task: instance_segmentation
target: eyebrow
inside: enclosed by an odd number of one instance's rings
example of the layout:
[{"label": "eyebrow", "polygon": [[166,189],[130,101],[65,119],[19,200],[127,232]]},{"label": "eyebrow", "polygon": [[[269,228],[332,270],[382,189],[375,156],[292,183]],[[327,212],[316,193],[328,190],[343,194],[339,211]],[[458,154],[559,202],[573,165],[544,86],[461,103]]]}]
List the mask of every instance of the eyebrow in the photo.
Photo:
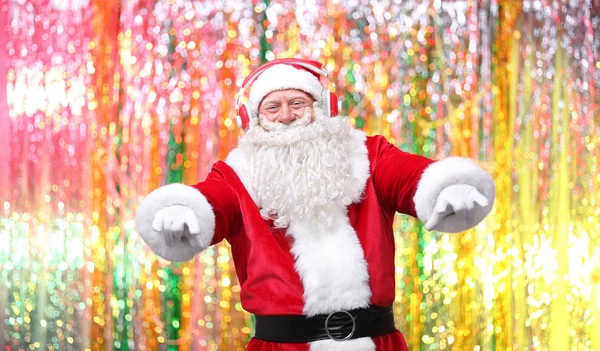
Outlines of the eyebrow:
[{"label": "eyebrow", "polygon": [[[298,99],[307,100],[309,100],[309,98],[305,96],[301,95],[293,95],[288,99],[286,100],[290,101]],[[263,104],[265,105],[275,103],[279,103],[279,100],[271,100],[267,99],[263,101],[261,105]]]}]

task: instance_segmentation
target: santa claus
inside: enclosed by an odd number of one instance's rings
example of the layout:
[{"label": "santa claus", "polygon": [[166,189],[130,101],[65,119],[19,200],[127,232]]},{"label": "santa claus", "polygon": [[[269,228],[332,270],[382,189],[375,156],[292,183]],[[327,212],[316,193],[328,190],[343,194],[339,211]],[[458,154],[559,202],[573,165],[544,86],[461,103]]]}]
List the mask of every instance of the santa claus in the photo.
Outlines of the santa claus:
[{"label": "santa claus", "polygon": [[249,96],[249,125],[245,134],[224,162],[216,162],[206,180],[195,185],[172,184],[156,189],[145,198],[137,212],[137,227],[143,239],[157,255],[171,261],[187,261],[209,246],[226,239],[230,244],[241,291],[242,308],[256,316],[256,333],[247,346],[246,350],[312,350],[377,351],[408,350],[403,335],[395,328],[392,307],[395,295],[393,218],[397,211],[422,220],[429,231],[460,232],[475,226],[490,212],[495,198],[495,186],[491,176],[469,159],[456,157],[436,161],[401,151],[381,136],[368,136],[352,127],[347,118],[332,117],[318,72],[307,68],[306,60],[273,62],[254,77]]}]

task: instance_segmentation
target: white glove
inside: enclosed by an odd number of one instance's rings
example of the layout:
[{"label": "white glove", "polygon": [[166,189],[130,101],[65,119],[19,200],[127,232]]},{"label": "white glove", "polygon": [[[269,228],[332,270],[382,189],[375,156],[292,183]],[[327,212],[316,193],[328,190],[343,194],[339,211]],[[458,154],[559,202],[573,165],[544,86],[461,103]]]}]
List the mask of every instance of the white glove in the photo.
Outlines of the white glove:
[{"label": "white glove", "polygon": [[484,218],[487,213],[484,208],[488,206],[488,201],[474,186],[463,184],[455,184],[447,187],[439,193],[433,212],[424,227],[429,231],[436,230],[450,232],[459,232],[470,228],[476,225]]},{"label": "white glove", "polygon": [[198,240],[198,234],[200,234],[200,227],[198,219],[192,209],[188,207],[180,205],[168,206],[157,211],[152,222],[152,227],[155,231],[159,232],[164,236],[165,242],[168,247],[174,247],[181,241],[182,237],[186,237],[194,248],[202,249],[202,245]]}]

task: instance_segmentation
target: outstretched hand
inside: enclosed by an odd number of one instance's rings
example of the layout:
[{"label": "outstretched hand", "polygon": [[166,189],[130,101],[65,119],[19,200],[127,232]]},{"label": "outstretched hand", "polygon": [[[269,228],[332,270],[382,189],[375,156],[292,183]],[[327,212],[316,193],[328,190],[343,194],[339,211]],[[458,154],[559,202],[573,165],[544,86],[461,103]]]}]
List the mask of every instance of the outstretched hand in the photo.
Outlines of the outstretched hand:
[{"label": "outstretched hand", "polygon": [[443,219],[454,214],[457,220],[464,220],[471,225],[475,225],[475,216],[477,207],[485,208],[488,204],[488,200],[473,186],[464,184],[456,184],[447,187],[441,191],[437,199],[433,212],[431,216],[425,225],[425,228],[430,231],[435,230]]},{"label": "outstretched hand", "polygon": [[188,237],[192,246],[196,246],[197,242],[193,239],[200,233],[200,226],[197,218],[192,209],[188,207],[180,205],[175,205],[160,209],[155,215],[152,223],[152,227],[154,230],[163,234],[167,247],[174,247],[182,238],[184,236]]}]

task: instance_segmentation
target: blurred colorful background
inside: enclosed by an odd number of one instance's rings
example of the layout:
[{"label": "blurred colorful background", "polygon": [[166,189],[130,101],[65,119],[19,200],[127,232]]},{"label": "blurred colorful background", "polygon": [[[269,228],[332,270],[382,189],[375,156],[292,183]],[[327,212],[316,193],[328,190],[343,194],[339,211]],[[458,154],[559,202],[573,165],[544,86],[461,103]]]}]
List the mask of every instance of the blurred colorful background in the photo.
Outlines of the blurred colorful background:
[{"label": "blurred colorful background", "polygon": [[398,327],[405,333],[411,350],[600,350],[600,0],[427,0],[223,0],[3,0],[0,5],[0,315],[0,345],[7,350],[241,350],[253,332],[253,319],[240,307],[239,290],[228,245],[213,246],[190,263],[172,264],[158,259],[143,244],[134,228],[135,209],[144,195],[159,186],[175,182],[194,183],[202,180],[213,163],[235,147],[240,131],[235,123],[235,97],[244,78],[261,63],[275,58],[294,57],[319,59],[333,75],[344,114],[368,134],[382,134],[404,150],[436,158],[452,155],[471,157],[495,176],[498,194],[493,214],[473,230],[456,235],[428,232],[412,218],[397,216],[397,297],[395,307]]}]

